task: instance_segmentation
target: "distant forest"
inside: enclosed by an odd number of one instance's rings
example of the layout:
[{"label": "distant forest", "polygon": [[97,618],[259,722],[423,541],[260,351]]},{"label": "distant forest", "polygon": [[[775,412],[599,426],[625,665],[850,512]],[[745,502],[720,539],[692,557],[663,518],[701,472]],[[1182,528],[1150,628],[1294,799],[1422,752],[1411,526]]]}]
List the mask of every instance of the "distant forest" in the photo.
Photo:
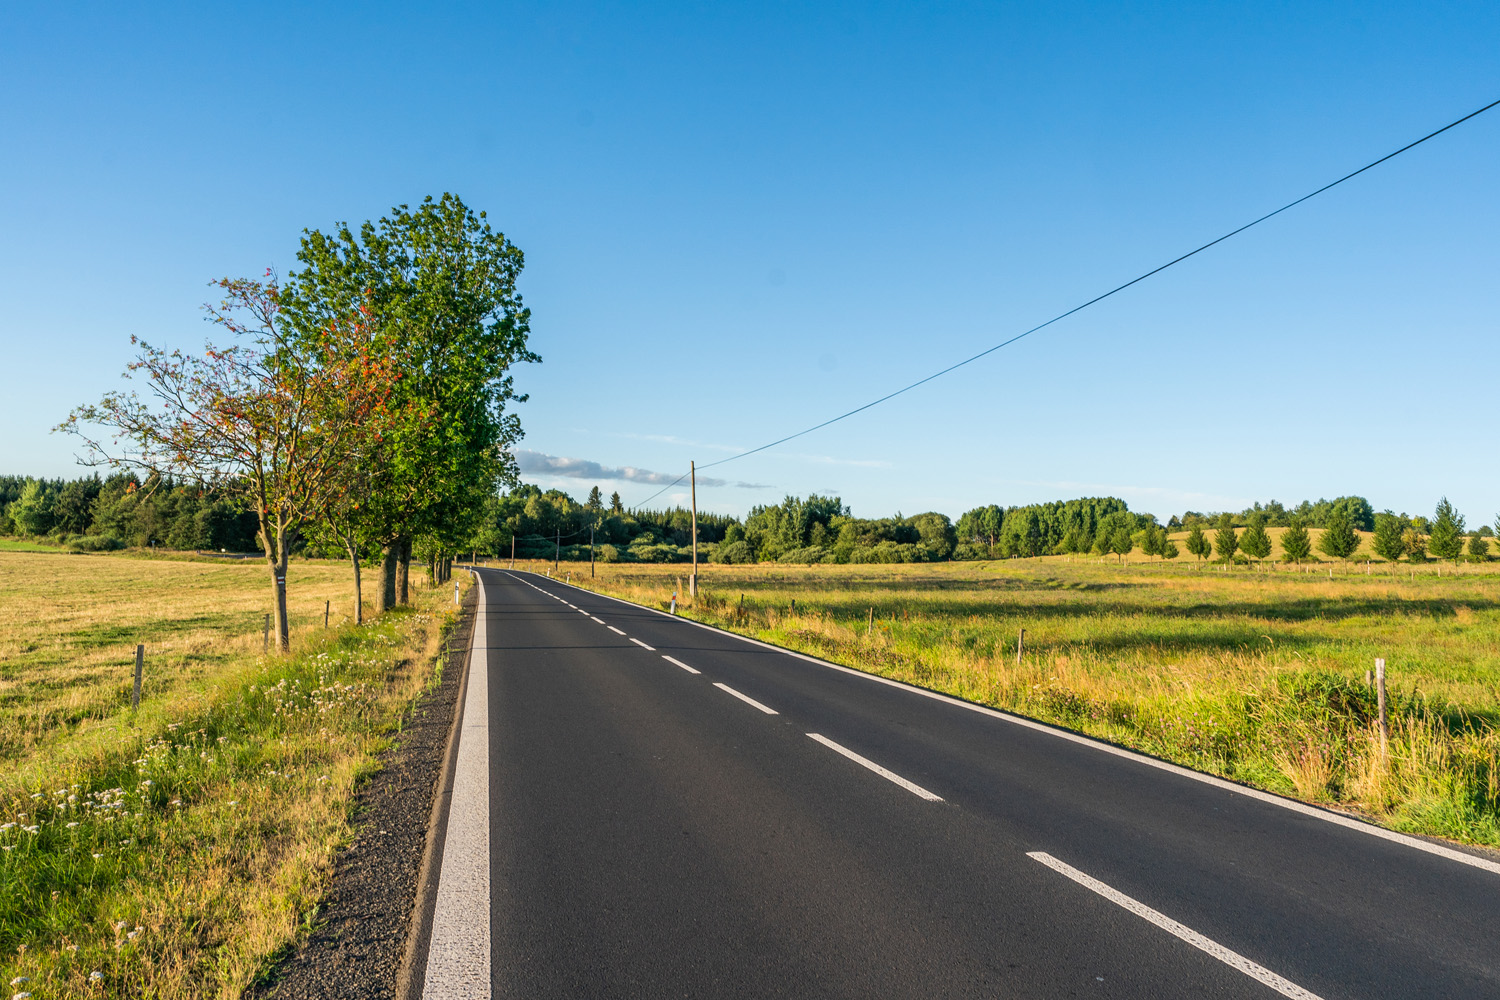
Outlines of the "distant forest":
[{"label": "distant forest", "polygon": [[[754,507],[745,519],[700,512],[698,522],[699,556],[706,563],[896,563],[1024,557],[1068,553],[1122,556],[1134,550],[1169,560],[1182,554],[1168,535],[1185,533],[1189,556],[1252,561],[1273,556],[1296,562],[1312,557],[1308,529],[1323,529],[1318,549],[1332,558],[1377,555],[1385,559],[1489,559],[1490,525],[1468,531],[1463,517],[1444,499],[1431,517],[1375,511],[1365,497],[1349,496],[1285,506],[1275,500],[1236,512],[1184,512],[1161,523],[1154,515],[1131,511],[1124,500],[1105,496],[1007,507],[995,505],[973,508],[954,521],[938,511],[871,519],[855,517],[839,498],[815,495]],[[229,497],[170,481],[144,491],[133,477],[116,475],[62,481],[0,475],[0,535],[46,540],[77,551],[156,546],[181,550],[248,552],[258,550],[255,516],[238,508]],[[605,562],[680,562],[691,558],[692,518],[689,510],[627,511],[617,492],[606,499],[596,486],[581,503],[563,491],[525,485],[489,499],[467,548],[500,557],[599,560]],[[341,544],[314,531],[298,539],[295,549],[306,556],[342,557]],[[1267,528],[1281,528],[1282,552],[1274,552]]]}]

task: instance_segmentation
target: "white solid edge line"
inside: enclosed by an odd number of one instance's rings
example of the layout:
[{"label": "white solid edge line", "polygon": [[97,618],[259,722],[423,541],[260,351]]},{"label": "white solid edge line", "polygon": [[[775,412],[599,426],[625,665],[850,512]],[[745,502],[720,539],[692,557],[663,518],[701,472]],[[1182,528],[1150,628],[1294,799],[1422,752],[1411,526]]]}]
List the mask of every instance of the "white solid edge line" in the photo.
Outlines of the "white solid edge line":
[{"label": "white solid edge line", "polygon": [[638,638],[630,637],[630,641],[649,651],[656,651],[655,648],[649,645]]},{"label": "white solid edge line", "polygon": [[606,626],[609,630],[623,636],[626,634],[621,630],[613,626]]},{"label": "white solid edge line", "polygon": [[700,675],[700,671],[668,655],[663,655],[663,659],[694,675]]},{"label": "white solid edge line", "polygon": [[944,800],[939,796],[824,736],[814,733],[808,733],[807,736],[894,783],[915,795],[928,801],[940,802]]},{"label": "white solid edge line", "polygon": [[603,620],[591,615],[590,614],[591,619],[597,623],[602,625],[607,624]]},{"label": "white solid edge line", "polygon": [[1383,828],[1361,820],[1153,758],[1085,736],[1022,717],[811,656],[609,595],[590,591],[597,596],[811,663],[955,706],[1171,773],[1335,825],[1499,875],[1500,863]]},{"label": "white solid edge line", "polygon": [[489,750],[487,676],[489,659],[483,582],[481,582],[461,725],[423,989],[424,1000],[477,1000],[491,997],[489,790]]},{"label": "white solid edge line", "polygon": [[759,710],[769,715],[775,715],[779,714],[777,711],[734,689],[725,684],[715,681],[714,686]]},{"label": "white solid edge line", "polygon": [[1150,907],[1044,852],[1027,852],[1029,856],[1097,894],[1172,934],[1185,942],[1293,1000],[1322,1000],[1319,996],[1297,985],[1230,949],[1206,937]]}]

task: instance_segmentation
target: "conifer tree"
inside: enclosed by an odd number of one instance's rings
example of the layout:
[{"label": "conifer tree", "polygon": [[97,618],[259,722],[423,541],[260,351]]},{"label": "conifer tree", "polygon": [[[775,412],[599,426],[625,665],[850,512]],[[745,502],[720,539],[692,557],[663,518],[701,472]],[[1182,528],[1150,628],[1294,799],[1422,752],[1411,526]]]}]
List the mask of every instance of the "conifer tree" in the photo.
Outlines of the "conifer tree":
[{"label": "conifer tree", "polygon": [[618,492],[616,491],[611,494],[609,510],[611,514],[618,515],[623,515],[625,512],[621,498]]},{"label": "conifer tree", "polygon": [[1280,538],[1280,543],[1285,561],[1295,563],[1304,561],[1310,556],[1311,546],[1309,534],[1301,518],[1293,517],[1290,525]]},{"label": "conifer tree", "polygon": [[1231,561],[1238,546],[1238,540],[1233,524],[1231,515],[1227,512],[1220,515],[1217,521],[1217,528],[1214,541],[1214,548],[1219,558],[1226,563]]},{"label": "conifer tree", "polygon": [[1428,546],[1433,555],[1441,559],[1452,559],[1456,564],[1458,557],[1462,554],[1463,542],[1464,519],[1444,496],[1437,505],[1429,537]]},{"label": "conifer tree", "polygon": [[1488,541],[1482,536],[1476,534],[1470,540],[1468,544],[1468,550],[1469,554],[1474,561],[1481,562],[1487,561],[1490,546]]},{"label": "conifer tree", "polygon": [[1143,534],[1141,549],[1145,555],[1160,555],[1162,544],[1165,540],[1165,533],[1155,525],[1148,525]]},{"label": "conifer tree", "polygon": [[1405,553],[1405,544],[1403,538],[1403,533],[1409,523],[1406,518],[1396,515],[1388,510],[1375,516],[1375,526],[1372,542],[1372,546],[1376,554],[1388,561],[1394,563]]},{"label": "conifer tree", "polygon": [[1211,544],[1204,534],[1200,524],[1194,522],[1185,545],[1190,553],[1200,559],[1207,559],[1212,551]]},{"label": "conifer tree", "polygon": [[1325,529],[1318,543],[1319,550],[1334,558],[1346,561],[1359,548],[1361,540],[1348,516],[1340,510],[1335,510],[1328,518]]},{"label": "conifer tree", "polygon": [[1239,538],[1239,547],[1248,555],[1258,560],[1263,560],[1269,556],[1272,550],[1272,542],[1265,528],[1265,515],[1258,512],[1251,516],[1250,528]]},{"label": "conifer tree", "polygon": [[602,511],[603,507],[602,494],[597,484],[590,489],[586,503],[586,507],[592,511]]},{"label": "conifer tree", "polygon": [[1169,538],[1165,538],[1162,543],[1159,554],[1164,560],[1172,560],[1178,557],[1179,550],[1175,543]]}]

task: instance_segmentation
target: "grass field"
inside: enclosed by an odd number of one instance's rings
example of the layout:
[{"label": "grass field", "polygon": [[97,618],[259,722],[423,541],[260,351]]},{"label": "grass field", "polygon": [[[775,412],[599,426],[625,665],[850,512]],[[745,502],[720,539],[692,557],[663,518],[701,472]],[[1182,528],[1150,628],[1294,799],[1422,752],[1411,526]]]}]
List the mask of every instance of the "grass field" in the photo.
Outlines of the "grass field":
[{"label": "grass field", "polygon": [[[288,575],[294,650],[289,657],[261,655],[261,621],[272,594],[260,563],[12,552],[0,554],[0,855],[0,981],[27,978],[12,989],[42,997],[235,997],[312,917],[334,849],[348,837],[351,794],[415,697],[431,682],[442,629],[452,616],[447,588],[416,591],[417,607],[360,627],[347,624],[347,570],[337,565],[294,561]],[[139,711],[128,708],[135,643],[146,644],[146,677]],[[324,600],[336,602],[330,630],[322,629]]]},{"label": "grass field", "polygon": [[[1090,733],[1182,764],[1303,799],[1352,809],[1394,828],[1500,847],[1500,574],[1481,566],[1436,569],[1328,565],[1275,572],[1198,566],[1064,556],[994,562],[880,566],[702,566],[699,599],[679,606],[693,617],[851,666]],[[592,582],[586,564],[562,564],[576,583],[661,608],[687,580],[684,565],[603,564]],[[1382,750],[1374,693],[1364,679],[1376,656],[1387,660],[1392,708],[1389,744]],[[1019,629],[1026,628],[1024,656],[1015,662]]]}]

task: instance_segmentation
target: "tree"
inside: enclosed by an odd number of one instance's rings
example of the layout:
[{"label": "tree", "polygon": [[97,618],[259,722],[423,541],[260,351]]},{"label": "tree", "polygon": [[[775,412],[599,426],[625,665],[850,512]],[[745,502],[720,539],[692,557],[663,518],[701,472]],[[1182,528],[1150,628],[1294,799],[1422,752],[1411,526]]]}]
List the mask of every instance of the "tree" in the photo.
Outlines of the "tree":
[{"label": "tree", "polygon": [[1410,521],[1387,510],[1375,516],[1372,546],[1375,553],[1385,560],[1394,563],[1405,553],[1405,545],[1402,534],[1409,525]]},{"label": "tree", "polygon": [[1483,536],[1476,534],[1469,540],[1468,547],[1468,552],[1471,558],[1477,562],[1482,562],[1487,560],[1490,547],[1489,543]]},{"label": "tree", "polygon": [[[76,408],[59,428],[76,434],[85,442],[88,463],[146,471],[150,490],[175,477],[233,496],[257,514],[258,537],[271,575],[278,651],[289,649],[285,580],[288,554],[301,529],[326,505],[329,491],[337,489],[335,471],[348,457],[348,444],[390,387],[381,367],[369,364],[368,354],[291,334],[281,321],[280,288],[268,271],[269,280],[225,279],[214,283],[225,297],[219,304],[206,306],[209,317],[236,338],[228,347],[206,346],[203,356],[159,349],[132,338],[140,348],[125,377],[143,376],[155,401],[143,401],[137,393],[110,392],[98,404]],[[82,429],[85,425],[104,425],[130,444],[116,455]]]},{"label": "tree", "polygon": [[1178,557],[1179,553],[1178,547],[1170,538],[1166,538],[1162,544],[1159,554],[1164,560],[1172,560]]},{"label": "tree", "polygon": [[1142,552],[1149,556],[1160,556],[1163,544],[1166,540],[1166,532],[1154,525],[1148,525],[1142,533],[1141,546]]},{"label": "tree", "polygon": [[602,493],[597,485],[591,488],[585,505],[588,510],[598,513],[602,513],[603,507]]},{"label": "tree", "polygon": [[1440,559],[1450,559],[1456,563],[1463,550],[1464,519],[1444,496],[1437,505],[1430,532],[1428,547],[1432,554]]},{"label": "tree", "polygon": [[289,323],[303,338],[315,342],[327,328],[357,314],[363,318],[370,348],[401,376],[388,406],[390,429],[364,457],[378,486],[360,512],[362,526],[382,546],[380,609],[402,602],[413,540],[423,535],[443,546],[458,544],[464,519],[473,521],[482,502],[503,484],[516,482],[517,468],[511,449],[522,435],[519,419],[506,405],[526,399],[515,392],[510,367],[517,362],[541,360],[527,348],[530,315],[515,287],[525,261],[520,250],[453,194],[429,197],[414,209],[402,204],[356,231],[341,223],[332,234],[306,231],[297,256],[303,268],[289,277],[283,303]]},{"label": "tree", "polygon": [[44,535],[53,527],[55,498],[40,480],[29,478],[25,482],[20,497],[9,505],[8,513],[18,533],[27,536]]},{"label": "tree", "polygon": [[1262,513],[1257,512],[1251,516],[1250,526],[1239,539],[1239,546],[1248,555],[1257,560],[1263,560],[1269,556],[1272,550],[1272,541],[1266,530],[1266,516]]},{"label": "tree", "polygon": [[1212,554],[1212,546],[1203,531],[1200,523],[1194,523],[1186,541],[1186,545],[1188,552],[1201,560],[1206,559]]},{"label": "tree", "polygon": [[1310,556],[1311,550],[1310,536],[1304,523],[1300,517],[1291,517],[1289,525],[1280,538],[1280,544],[1285,561],[1293,563],[1303,562]]},{"label": "tree", "polygon": [[1226,512],[1221,513],[1216,523],[1217,528],[1214,540],[1214,548],[1220,560],[1226,563],[1231,562],[1238,545],[1238,541],[1231,515]]},{"label": "tree", "polygon": [[1319,550],[1334,558],[1346,561],[1359,548],[1361,541],[1349,516],[1342,511],[1337,510],[1328,516],[1325,529],[1318,542]]},{"label": "tree", "polygon": [[1134,546],[1131,530],[1123,524],[1118,524],[1110,533],[1109,537],[1110,551],[1117,554],[1118,562],[1123,563],[1123,556],[1131,552]]},{"label": "tree", "polygon": [[1402,533],[1402,545],[1410,562],[1418,563],[1426,561],[1427,538],[1421,528],[1426,519],[1413,518],[1410,524]]},{"label": "tree", "polygon": [[623,516],[625,512],[622,500],[618,491],[614,491],[611,495],[609,503],[609,512],[614,515]]}]

